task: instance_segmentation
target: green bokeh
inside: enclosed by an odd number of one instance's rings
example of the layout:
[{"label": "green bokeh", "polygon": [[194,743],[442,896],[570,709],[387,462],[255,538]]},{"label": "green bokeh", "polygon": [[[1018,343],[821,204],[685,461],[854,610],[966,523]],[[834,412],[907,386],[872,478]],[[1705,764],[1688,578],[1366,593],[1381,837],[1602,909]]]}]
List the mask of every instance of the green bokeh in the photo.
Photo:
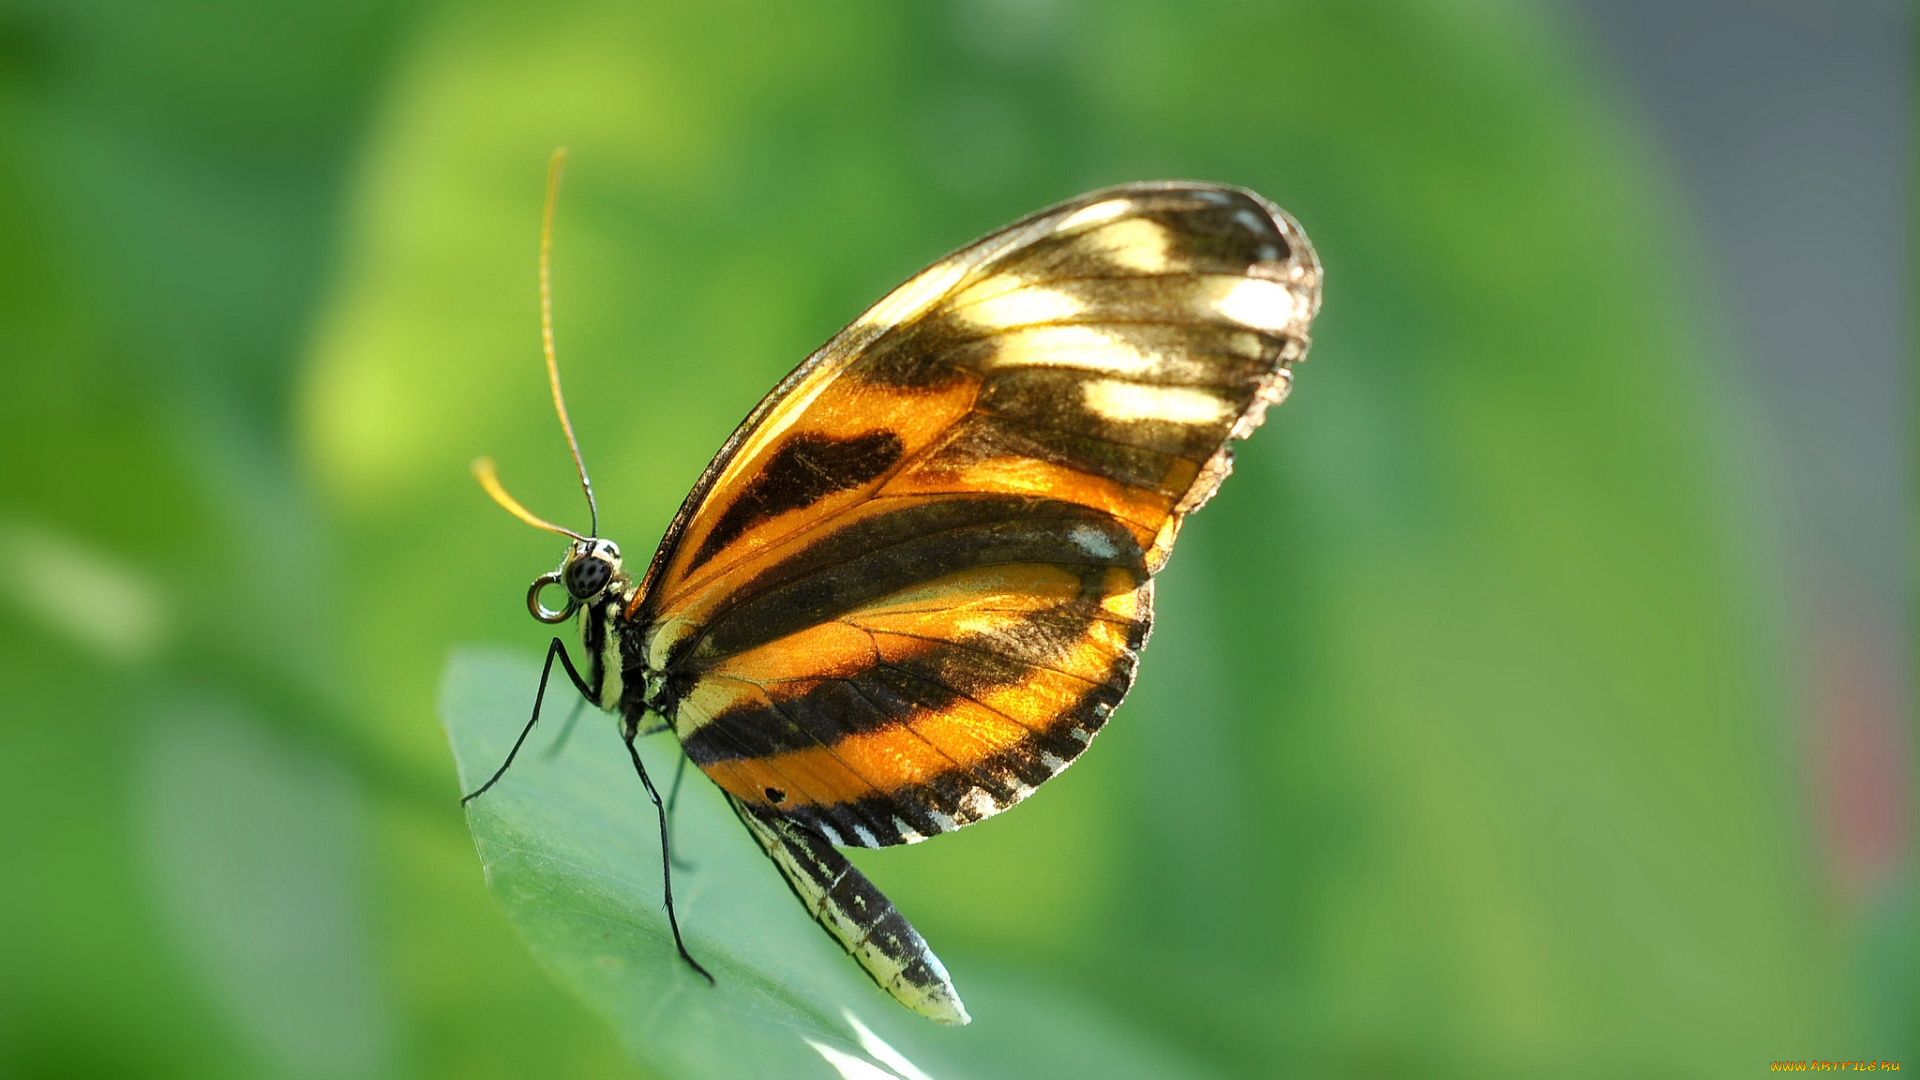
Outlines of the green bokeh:
[{"label": "green bokeh", "polygon": [[1777,571],[1687,224],[1605,75],[1548,8],[1519,4],[1031,2],[450,5],[11,3],[0,16],[0,666],[15,687],[0,724],[0,1076],[633,1076],[618,1034],[541,970],[483,884],[434,703],[452,650],[475,642],[538,658],[521,591],[560,551],[486,502],[465,471],[484,452],[536,513],[581,517],[539,366],[535,252],[545,156],[572,149],[556,242],[557,328],[573,409],[610,534],[642,559],[715,446],[770,384],[865,305],[937,255],[1039,206],[1112,181],[1191,176],[1253,186],[1304,222],[1328,272],[1313,358],[1172,558],[1139,688],[1085,762],[1008,816],[929,844],[858,857],[982,999],[1111,1032],[1223,1076],[1727,1076],[1861,1046],[1867,992],[1844,979],[1845,921],[1823,889],[1795,738]]}]

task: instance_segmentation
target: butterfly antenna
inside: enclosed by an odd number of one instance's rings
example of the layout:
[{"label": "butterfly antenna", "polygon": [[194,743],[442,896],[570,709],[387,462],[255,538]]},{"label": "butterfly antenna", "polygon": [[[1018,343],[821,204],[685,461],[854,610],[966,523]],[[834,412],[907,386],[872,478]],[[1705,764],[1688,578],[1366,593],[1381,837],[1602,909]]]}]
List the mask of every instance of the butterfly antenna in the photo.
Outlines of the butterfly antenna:
[{"label": "butterfly antenna", "polygon": [[558,372],[553,328],[551,276],[551,247],[557,196],[567,151],[564,146],[555,149],[549,163],[542,225],[539,260],[543,349],[555,407],[577,468],[590,511],[591,535],[597,538],[597,505],[565,404]]},{"label": "butterfly antenna", "polygon": [[583,541],[587,539],[574,531],[546,521],[534,515],[508,493],[498,479],[495,463],[490,457],[479,457],[472,464],[472,471],[481,485],[495,502],[519,519],[532,526]]}]

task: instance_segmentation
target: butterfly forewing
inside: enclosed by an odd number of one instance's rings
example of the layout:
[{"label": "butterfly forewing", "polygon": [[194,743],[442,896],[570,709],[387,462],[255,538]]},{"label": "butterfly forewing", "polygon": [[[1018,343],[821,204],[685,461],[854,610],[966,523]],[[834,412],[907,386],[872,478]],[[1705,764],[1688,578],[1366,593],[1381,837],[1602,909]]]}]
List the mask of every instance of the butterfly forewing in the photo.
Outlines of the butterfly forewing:
[{"label": "butterfly forewing", "polygon": [[643,661],[660,675],[655,705],[672,721],[690,757],[749,811],[801,823],[836,843],[886,846],[957,828],[1015,803],[1078,756],[1129,687],[1151,617],[1151,576],[1164,562],[1182,517],[1211,495],[1230,466],[1228,442],[1247,435],[1286,390],[1289,365],[1303,356],[1319,295],[1319,264],[1297,224],[1255,194],[1210,185],[1162,184],[1110,188],[1030,217],[939,262],[864,314],[779,386],[731,439],[677,518],[629,614],[646,629]]}]

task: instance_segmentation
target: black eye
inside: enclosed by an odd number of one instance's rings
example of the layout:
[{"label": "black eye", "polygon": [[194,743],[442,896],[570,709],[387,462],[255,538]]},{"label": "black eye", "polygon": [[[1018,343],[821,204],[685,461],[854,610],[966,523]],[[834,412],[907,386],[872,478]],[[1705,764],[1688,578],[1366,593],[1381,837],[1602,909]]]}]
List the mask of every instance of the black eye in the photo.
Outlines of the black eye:
[{"label": "black eye", "polygon": [[577,558],[569,563],[564,570],[564,582],[570,594],[577,599],[586,600],[596,595],[607,585],[612,573],[611,565],[603,559],[591,557]]}]

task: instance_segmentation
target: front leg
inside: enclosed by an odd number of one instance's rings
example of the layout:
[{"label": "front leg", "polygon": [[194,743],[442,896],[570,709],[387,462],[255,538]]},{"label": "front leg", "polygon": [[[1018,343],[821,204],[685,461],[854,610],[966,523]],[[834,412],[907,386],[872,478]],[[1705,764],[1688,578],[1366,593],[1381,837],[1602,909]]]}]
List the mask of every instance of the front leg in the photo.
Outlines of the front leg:
[{"label": "front leg", "polygon": [[481,787],[463,797],[460,802],[465,805],[486,792],[500,779],[511,765],[540,716],[544,695],[556,655],[577,690],[589,701],[595,700],[595,695],[577,670],[560,638],[554,637],[551,642],[543,668],[531,716],[501,766]]}]

